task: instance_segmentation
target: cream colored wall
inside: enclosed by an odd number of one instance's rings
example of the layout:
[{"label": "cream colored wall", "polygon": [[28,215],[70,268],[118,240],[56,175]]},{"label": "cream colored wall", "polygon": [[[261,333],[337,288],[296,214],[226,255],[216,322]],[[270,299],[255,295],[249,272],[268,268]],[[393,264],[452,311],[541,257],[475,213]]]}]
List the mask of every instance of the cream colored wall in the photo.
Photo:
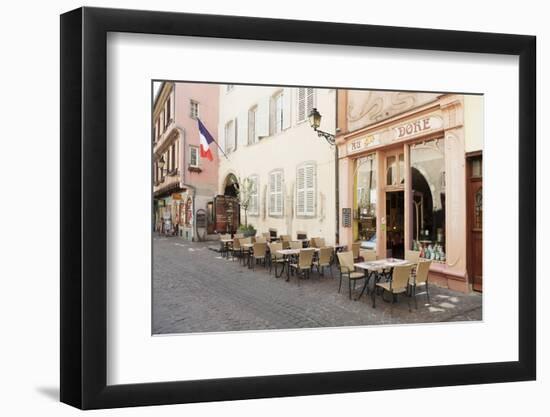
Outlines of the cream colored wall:
[{"label": "cream colored wall", "polygon": [[[254,225],[259,232],[267,232],[269,228],[276,228],[279,234],[289,234],[295,239],[297,231],[306,231],[309,237],[320,236],[326,237],[327,243],[335,243],[335,183],[334,150],[323,138],[319,138],[306,121],[297,122],[297,88],[284,88],[284,93],[289,95],[286,104],[290,106],[290,127],[277,134],[262,139],[257,143],[248,145],[248,110],[256,105],[263,109],[271,96],[280,91],[281,87],[236,86],[230,92],[226,92],[225,86],[220,87],[219,130],[220,146],[225,146],[224,132],[227,121],[237,118],[239,138],[237,150],[228,154],[228,159],[221,156],[218,181],[218,192],[223,195],[226,177],[233,172],[239,179],[258,174],[260,194],[259,216],[248,215],[248,223]],[[312,218],[298,218],[295,214],[295,192],[296,170],[299,165],[314,160],[317,166],[316,215]],[[276,169],[282,169],[284,173],[284,215],[279,218],[269,216],[268,207],[268,185],[269,173]],[[317,89],[315,105],[323,116],[321,129],[333,133],[335,128],[335,90]],[[240,220],[244,223],[244,211]]]},{"label": "cream colored wall", "polygon": [[466,153],[483,150],[484,134],[484,97],[476,95],[464,95],[464,111],[465,149]]}]

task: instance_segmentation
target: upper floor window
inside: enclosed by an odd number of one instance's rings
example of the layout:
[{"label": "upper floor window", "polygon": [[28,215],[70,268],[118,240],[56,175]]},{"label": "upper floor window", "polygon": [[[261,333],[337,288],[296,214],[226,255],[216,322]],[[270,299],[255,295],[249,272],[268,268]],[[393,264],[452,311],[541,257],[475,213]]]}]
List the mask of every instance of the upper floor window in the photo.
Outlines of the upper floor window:
[{"label": "upper floor window", "polygon": [[225,124],[225,136],[224,134],[225,142],[225,149],[226,153],[232,152],[235,148],[235,126],[233,120],[230,121]]},{"label": "upper floor window", "polygon": [[297,168],[296,187],[296,212],[298,216],[315,216],[316,196],[316,165],[313,163],[308,163],[302,165]]},{"label": "upper floor window", "polygon": [[234,85],[232,84],[227,84],[226,87],[226,93],[228,93],[234,89]]},{"label": "upper floor window", "polygon": [[270,128],[271,134],[275,134],[281,132],[284,126],[284,92],[280,92],[272,97],[270,109],[270,120],[271,118]]},{"label": "upper floor window", "polygon": [[255,106],[249,110],[248,115],[248,144],[252,144],[256,142],[257,142],[257,125],[258,121],[257,106]]},{"label": "upper floor window", "polygon": [[311,111],[315,105],[315,92],[314,88],[298,88],[298,111],[297,118],[298,122],[306,120]]},{"label": "upper floor window", "polygon": [[198,102],[194,100],[190,100],[190,117],[194,119],[198,119],[200,117],[199,110],[199,104]]},{"label": "upper floor window", "polygon": [[270,173],[269,178],[269,214],[272,216],[283,216],[283,200],[284,196],[283,191],[283,170],[277,170]]},{"label": "upper floor window", "polygon": [[189,165],[192,167],[199,167],[199,147],[195,146],[189,146]]}]

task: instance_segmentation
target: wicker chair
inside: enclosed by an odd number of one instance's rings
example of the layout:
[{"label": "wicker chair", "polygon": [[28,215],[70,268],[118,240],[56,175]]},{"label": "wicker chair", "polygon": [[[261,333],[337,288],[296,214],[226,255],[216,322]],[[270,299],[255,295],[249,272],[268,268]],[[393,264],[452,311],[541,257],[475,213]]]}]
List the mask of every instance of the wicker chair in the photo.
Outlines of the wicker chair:
[{"label": "wicker chair", "polygon": [[301,241],[289,241],[290,249],[302,249],[303,246]]},{"label": "wicker chair", "polygon": [[290,247],[290,242],[291,238],[290,235],[281,235],[280,237],[280,241],[281,241],[283,245],[283,249],[289,249]]},{"label": "wicker chair", "polygon": [[301,274],[308,278],[312,267],[313,256],[316,250],[307,248],[309,249],[301,249],[298,258],[297,263],[290,263],[289,267],[296,271],[299,283],[299,275]]},{"label": "wicker chair", "polygon": [[416,267],[415,272],[409,279],[409,283],[410,293],[414,298],[415,304],[415,308],[417,308],[416,288],[420,286],[425,286],[426,290],[426,294],[428,302],[430,302],[428,282],[429,269],[432,262],[428,260],[422,260],[417,263]]},{"label": "wicker chair", "polygon": [[327,266],[330,270],[331,276],[333,279],[332,263],[333,251],[333,247],[322,247],[320,249],[318,259],[313,261],[313,264],[317,269],[319,275],[324,275],[324,270]]},{"label": "wicker chair", "polygon": [[[404,265],[402,266],[395,266],[392,271],[391,280],[387,282],[379,282],[375,284],[375,289],[372,293],[372,305],[375,309],[376,292],[376,288],[382,288],[382,299],[385,291],[391,293],[391,308],[393,313],[393,304],[395,299],[399,294],[403,294],[407,295],[411,271],[413,265]],[[410,297],[407,297],[409,312],[411,311],[410,302]]]},{"label": "wicker chair", "polygon": [[277,274],[277,266],[280,265],[282,266],[281,275],[282,275],[284,267],[285,261],[285,257],[281,254],[277,252],[282,250],[282,243],[279,242],[269,243],[270,253],[270,267],[269,269],[270,275],[273,265],[275,266],[275,276],[277,277],[281,276]]},{"label": "wicker chair", "polygon": [[340,279],[338,292],[340,292],[343,278],[344,277],[348,278],[349,293],[349,297],[351,300],[352,284],[350,283],[354,282],[354,287],[357,280],[366,278],[363,272],[356,272],[354,267],[353,254],[350,250],[346,252],[341,252],[337,253],[339,263],[340,275]]},{"label": "wicker chair", "polygon": [[264,243],[256,242],[253,247],[253,251],[251,255],[252,259],[252,268],[255,269],[255,266],[258,262],[263,260],[264,269],[266,266],[266,255],[267,243],[263,242]]}]

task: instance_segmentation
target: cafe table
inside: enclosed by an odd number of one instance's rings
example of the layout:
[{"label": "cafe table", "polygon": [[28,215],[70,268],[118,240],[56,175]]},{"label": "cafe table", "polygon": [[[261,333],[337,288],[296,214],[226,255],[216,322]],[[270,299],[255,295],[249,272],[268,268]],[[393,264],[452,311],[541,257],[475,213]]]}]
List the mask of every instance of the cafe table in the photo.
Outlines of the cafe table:
[{"label": "cafe table", "polygon": [[[250,253],[253,247],[254,247],[254,243],[244,243],[246,244],[241,244],[241,249],[243,253],[243,258],[244,258],[244,257],[245,252],[247,257],[246,261],[246,264],[249,268],[250,266]],[[244,259],[243,259],[243,266],[245,262]]]},{"label": "cafe table", "polygon": [[369,294],[368,285],[372,276],[376,277],[375,278],[374,286],[378,280],[379,282],[381,275],[387,279],[391,279],[391,275],[395,266],[403,266],[414,265],[414,262],[409,261],[397,258],[387,258],[374,261],[354,263],[355,267],[364,271],[366,279],[362,291],[357,299],[358,301],[367,289],[367,295]]},{"label": "cafe table", "polygon": [[225,257],[229,258],[229,246],[233,241],[233,239],[227,239],[223,238],[225,239],[220,239],[220,241],[223,245],[224,249],[222,255],[222,257],[225,253]]},{"label": "cafe table", "polygon": [[289,265],[291,257],[299,255],[300,251],[303,250],[315,250],[315,252],[319,252],[321,250],[318,248],[310,248],[308,249],[287,249],[277,250],[277,253],[283,255],[285,261],[283,264],[283,268],[281,269],[281,273],[278,277],[282,276],[284,270],[285,264],[287,268],[287,277],[286,281],[289,281],[290,275],[290,265]]}]

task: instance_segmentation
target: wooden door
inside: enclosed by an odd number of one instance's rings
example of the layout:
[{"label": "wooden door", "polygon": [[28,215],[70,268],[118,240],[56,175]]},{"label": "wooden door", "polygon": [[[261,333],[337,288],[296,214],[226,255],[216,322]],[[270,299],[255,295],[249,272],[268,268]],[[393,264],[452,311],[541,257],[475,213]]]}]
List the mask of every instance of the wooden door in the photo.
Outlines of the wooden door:
[{"label": "wooden door", "polygon": [[468,158],[467,181],[467,185],[468,189],[467,193],[468,239],[468,272],[473,290],[482,292],[482,260],[483,252],[482,248],[483,244],[482,236],[483,216],[483,199],[482,176],[482,159],[481,154]]}]

